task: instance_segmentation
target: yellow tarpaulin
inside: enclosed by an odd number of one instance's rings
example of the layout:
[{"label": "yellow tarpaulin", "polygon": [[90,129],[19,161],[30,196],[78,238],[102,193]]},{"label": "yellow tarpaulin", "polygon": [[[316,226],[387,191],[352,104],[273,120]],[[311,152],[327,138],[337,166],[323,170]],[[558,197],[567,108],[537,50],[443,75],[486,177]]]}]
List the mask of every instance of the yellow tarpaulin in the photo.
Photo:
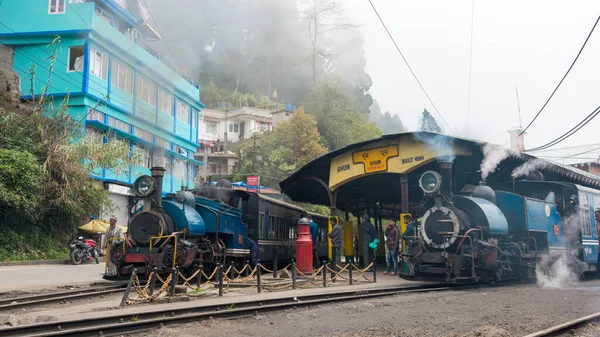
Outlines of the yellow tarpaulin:
[{"label": "yellow tarpaulin", "polygon": [[[104,222],[100,220],[93,220],[88,223],[79,227],[80,230],[89,234],[93,234],[100,233],[105,234],[107,229],[110,225],[109,223]],[[127,232],[127,227],[117,224],[122,230],[123,232]]]}]

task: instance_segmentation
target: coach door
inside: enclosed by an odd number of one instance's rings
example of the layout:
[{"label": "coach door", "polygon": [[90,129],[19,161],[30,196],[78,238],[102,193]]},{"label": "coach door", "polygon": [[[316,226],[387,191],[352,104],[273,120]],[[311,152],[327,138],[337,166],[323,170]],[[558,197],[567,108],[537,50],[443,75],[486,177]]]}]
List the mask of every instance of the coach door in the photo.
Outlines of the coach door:
[{"label": "coach door", "polygon": [[584,262],[589,263],[593,263],[597,261],[598,251],[598,240],[596,228],[597,225],[595,220],[594,211],[595,198],[600,199],[600,197],[594,195],[590,193],[580,191],[579,193],[580,207],[582,243]]}]

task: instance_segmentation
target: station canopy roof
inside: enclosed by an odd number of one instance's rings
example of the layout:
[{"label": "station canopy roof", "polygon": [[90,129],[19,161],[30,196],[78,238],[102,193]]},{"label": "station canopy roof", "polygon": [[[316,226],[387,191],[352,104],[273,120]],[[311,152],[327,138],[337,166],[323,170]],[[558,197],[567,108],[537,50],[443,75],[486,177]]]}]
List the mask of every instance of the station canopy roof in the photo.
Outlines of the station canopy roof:
[{"label": "station canopy roof", "polygon": [[438,170],[438,159],[453,161],[453,192],[459,191],[467,184],[477,185],[482,179],[482,170],[490,166],[492,170],[485,182],[493,188],[496,183],[511,182],[513,174],[522,173],[517,179],[528,179],[531,172],[541,173],[546,181],[556,181],[569,182],[592,188],[600,188],[600,177],[588,173],[572,167],[537,158],[531,155],[514,152],[500,146],[465,138],[460,138],[429,132],[410,132],[385,135],[381,137],[349,145],[317,158],[303,167],[280,183],[281,190],[294,201],[331,206],[330,200],[335,200],[335,208],[357,215],[368,210],[372,214],[376,209],[385,218],[397,219],[401,213],[401,177],[405,174],[408,182],[408,203],[411,213],[418,213],[423,200],[423,194],[417,181],[426,170]]}]

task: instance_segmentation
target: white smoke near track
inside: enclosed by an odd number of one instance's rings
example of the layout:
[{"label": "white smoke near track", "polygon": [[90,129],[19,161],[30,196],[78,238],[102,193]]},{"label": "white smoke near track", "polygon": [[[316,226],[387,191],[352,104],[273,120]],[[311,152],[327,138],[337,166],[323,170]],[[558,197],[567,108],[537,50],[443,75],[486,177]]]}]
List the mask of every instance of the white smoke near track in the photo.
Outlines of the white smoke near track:
[{"label": "white smoke near track", "polygon": [[581,241],[580,235],[581,231],[581,224],[579,215],[575,215],[565,222],[565,229],[563,238],[565,243],[565,250],[561,251],[558,255],[544,257],[536,266],[536,276],[537,284],[546,288],[562,288],[570,286],[578,282],[580,273],[584,264],[578,258]]},{"label": "white smoke near track", "polygon": [[539,159],[533,159],[526,162],[520,166],[513,170],[512,175],[511,173],[512,178],[516,178],[529,175],[532,172],[536,170],[544,168],[550,166],[550,164],[546,161]]},{"label": "white smoke near track", "polygon": [[436,157],[445,157],[445,161],[446,160],[453,162],[457,155],[454,152],[454,139],[455,138],[440,134],[437,134],[432,136],[428,135],[423,135],[419,133],[416,133],[412,136],[417,140],[423,142],[428,145],[429,149],[433,151]]},{"label": "white smoke near track", "polygon": [[505,159],[511,156],[518,156],[518,153],[515,152],[500,146],[489,144],[485,144],[482,150],[484,157],[480,166],[481,172],[481,177],[484,182],[490,173],[494,172],[497,166]]}]

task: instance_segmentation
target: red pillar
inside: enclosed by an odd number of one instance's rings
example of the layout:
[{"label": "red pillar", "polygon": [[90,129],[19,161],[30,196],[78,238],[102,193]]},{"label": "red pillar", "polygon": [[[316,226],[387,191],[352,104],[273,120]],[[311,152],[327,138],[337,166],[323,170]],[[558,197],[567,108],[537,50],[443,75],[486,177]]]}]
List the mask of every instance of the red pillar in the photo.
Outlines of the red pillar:
[{"label": "red pillar", "polygon": [[307,274],[308,273],[312,273],[312,262],[313,258],[312,253],[312,238],[310,234],[310,224],[309,219],[303,218],[298,221],[298,237],[296,243],[296,266],[300,272]]}]

